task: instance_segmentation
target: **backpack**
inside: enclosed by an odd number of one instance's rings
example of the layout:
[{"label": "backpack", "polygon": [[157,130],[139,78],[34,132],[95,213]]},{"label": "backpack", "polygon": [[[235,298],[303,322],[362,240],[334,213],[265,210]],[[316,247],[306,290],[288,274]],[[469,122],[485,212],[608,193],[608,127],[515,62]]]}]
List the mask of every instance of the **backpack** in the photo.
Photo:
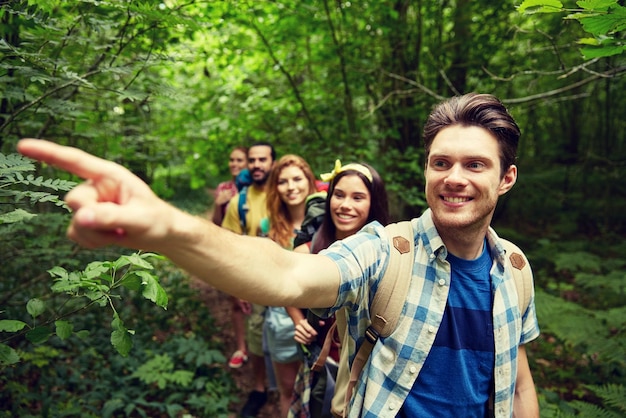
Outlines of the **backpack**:
[{"label": "backpack", "polygon": [[[391,250],[388,266],[370,306],[370,315],[372,322],[366,331],[364,340],[356,354],[351,368],[349,367],[348,350],[341,350],[331,410],[335,417],[347,417],[347,409],[360,374],[369,357],[376,342],[380,337],[388,337],[395,329],[400,317],[411,280],[405,278],[411,277],[415,254],[413,229],[409,220],[386,225],[387,236],[392,237],[393,246],[397,251]],[[518,298],[518,302],[522,316],[528,308],[532,291],[532,273],[526,257],[517,246],[506,240],[500,239],[508,255],[505,262],[512,267]],[[347,320],[345,308],[335,312],[337,330],[342,341],[347,339]],[[325,341],[319,358],[316,363],[318,368],[324,364],[328,352],[323,353],[326,346],[330,347],[330,342]],[[333,328],[327,334],[326,340],[332,340]]]},{"label": "backpack", "polygon": [[294,239],[294,248],[306,243],[311,242],[315,233],[321,225],[325,214],[325,204],[327,196],[327,192],[324,190],[311,194],[306,198],[305,215],[300,228]]},{"label": "backpack", "polygon": [[252,183],[252,178],[250,173],[248,169],[244,169],[235,177],[235,184],[237,188],[239,193],[238,204],[238,212],[240,224],[242,230],[242,234],[247,235],[246,226],[246,216],[248,211],[247,200],[247,192],[248,188]]}]

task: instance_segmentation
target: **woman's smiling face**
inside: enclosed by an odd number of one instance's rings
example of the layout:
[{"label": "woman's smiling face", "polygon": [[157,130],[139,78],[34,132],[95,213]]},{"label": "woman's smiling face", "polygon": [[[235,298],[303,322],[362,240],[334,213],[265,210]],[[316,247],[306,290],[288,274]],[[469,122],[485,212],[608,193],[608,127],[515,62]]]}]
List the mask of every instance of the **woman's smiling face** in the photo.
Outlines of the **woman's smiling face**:
[{"label": "woman's smiling face", "polygon": [[339,179],[330,198],[330,212],[332,221],[336,228],[336,239],[342,239],[355,233],[359,230],[366,224],[369,214],[371,203],[371,196],[367,187],[359,176],[350,174]]},{"label": "woman's smiling face", "polygon": [[289,206],[295,206],[304,205],[306,197],[310,194],[308,180],[302,169],[294,165],[283,168],[278,177],[277,190],[282,201]]}]

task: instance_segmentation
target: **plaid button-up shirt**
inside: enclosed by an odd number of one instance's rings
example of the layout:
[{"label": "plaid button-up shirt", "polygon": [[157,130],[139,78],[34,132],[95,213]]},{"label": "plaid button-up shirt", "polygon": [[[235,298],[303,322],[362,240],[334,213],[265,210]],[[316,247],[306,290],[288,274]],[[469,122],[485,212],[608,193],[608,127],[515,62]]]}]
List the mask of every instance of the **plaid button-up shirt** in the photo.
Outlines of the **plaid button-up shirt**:
[{"label": "plaid button-up shirt", "polygon": [[[390,336],[379,340],[362,372],[350,406],[349,417],[395,417],[409,394],[432,346],[444,313],[451,281],[450,264],[446,261],[447,250],[433,224],[430,209],[420,217],[412,220],[416,251],[411,284],[397,328]],[[390,253],[390,240],[382,226],[375,222],[364,227],[361,232],[335,244],[322,253],[335,261],[342,275],[338,298],[333,308],[313,310],[321,316],[329,316],[342,306],[347,308],[350,338],[347,342],[351,363],[369,324],[369,306],[387,267]],[[494,298],[492,307],[495,345],[495,361],[494,378],[495,382],[494,411],[496,417],[511,417],[517,371],[517,347],[536,338],[539,334],[534,303],[534,289],[527,312],[520,313],[516,288],[512,272],[505,269],[504,250],[495,232],[490,228],[486,239],[494,261],[490,272]]]}]

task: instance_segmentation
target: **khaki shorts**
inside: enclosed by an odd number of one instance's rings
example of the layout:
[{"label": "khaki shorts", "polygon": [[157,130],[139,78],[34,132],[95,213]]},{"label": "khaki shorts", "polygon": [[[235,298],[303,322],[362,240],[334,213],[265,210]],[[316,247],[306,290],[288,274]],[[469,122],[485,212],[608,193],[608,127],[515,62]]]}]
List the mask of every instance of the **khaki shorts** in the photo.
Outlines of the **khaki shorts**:
[{"label": "khaki shorts", "polygon": [[252,310],[251,314],[247,316],[246,325],[246,342],[249,353],[262,357],[264,356],[263,343],[263,335],[264,319],[266,307],[261,305],[252,304]]}]

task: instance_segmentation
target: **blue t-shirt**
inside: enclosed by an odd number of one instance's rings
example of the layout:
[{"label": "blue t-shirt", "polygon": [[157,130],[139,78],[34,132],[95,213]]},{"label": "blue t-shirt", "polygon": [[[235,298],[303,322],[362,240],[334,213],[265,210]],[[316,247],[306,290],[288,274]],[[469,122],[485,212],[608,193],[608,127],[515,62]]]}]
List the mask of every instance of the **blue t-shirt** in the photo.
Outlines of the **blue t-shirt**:
[{"label": "blue t-shirt", "polygon": [[481,256],[474,260],[465,260],[448,253],[447,260],[451,266],[451,284],[449,296],[441,325],[437,333],[434,344],[414,385],[400,412],[399,417],[449,417],[456,416],[484,418],[488,411],[488,399],[492,391],[494,362],[494,344],[492,313],[492,291],[489,271],[492,265],[492,258],[485,244]]}]

